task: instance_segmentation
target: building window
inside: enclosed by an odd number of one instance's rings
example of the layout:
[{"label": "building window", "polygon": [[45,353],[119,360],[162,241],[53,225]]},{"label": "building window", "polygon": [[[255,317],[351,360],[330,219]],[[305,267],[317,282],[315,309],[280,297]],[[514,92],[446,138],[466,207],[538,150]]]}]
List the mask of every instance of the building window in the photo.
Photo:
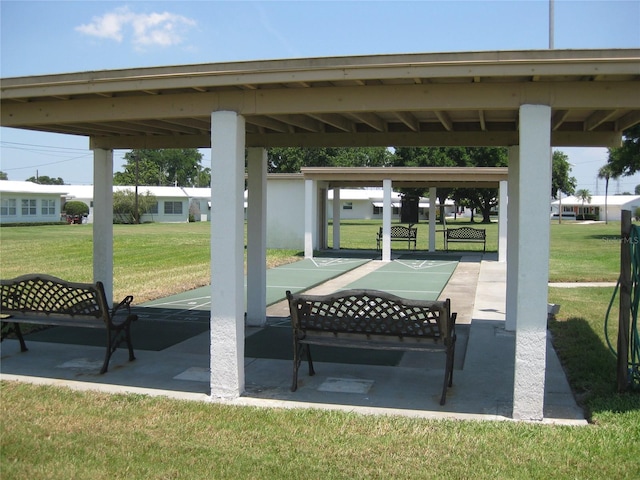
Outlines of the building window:
[{"label": "building window", "polygon": [[148,209],[147,213],[152,214],[158,214],[158,202],[154,202]]},{"label": "building window", "polygon": [[375,206],[374,204],[373,209],[373,214],[376,215],[382,215],[383,213],[383,207]]},{"label": "building window", "polygon": [[353,203],[351,202],[344,202],[342,208],[344,210],[352,210],[353,208]]},{"label": "building window", "polygon": [[175,214],[177,215],[182,214],[182,202],[177,202],[165,201],[164,204],[164,214]]},{"label": "building window", "polygon": [[51,200],[43,199],[41,202],[41,212],[43,216],[51,216],[56,214],[56,202],[55,200]]},{"label": "building window", "polygon": [[17,199],[1,199],[0,215],[5,216],[17,216]]},{"label": "building window", "polygon": [[21,214],[24,216],[33,216],[37,215],[37,208],[36,203],[37,203],[35,199],[22,199],[21,204]]}]

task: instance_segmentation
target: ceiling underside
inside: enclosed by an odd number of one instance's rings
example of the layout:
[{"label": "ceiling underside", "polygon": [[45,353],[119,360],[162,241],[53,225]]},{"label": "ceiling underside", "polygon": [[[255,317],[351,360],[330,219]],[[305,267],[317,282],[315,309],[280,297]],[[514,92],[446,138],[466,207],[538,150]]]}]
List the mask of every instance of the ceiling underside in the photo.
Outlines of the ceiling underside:
[{"label": "ceiling underside", "polygon": [[551,133],[553,146],[617,146],[622,131],[640,122],[640,50],[634,50],[499,52],[326,58],[165,67],[2,79],[1,91],[2,126],[91,137],[92,148],[181,148],[210,146],[211,112],[223,110],[236,111],[246,119],[246,146],[500,146],[518,144],[519,107],[524,104],[551,105]]}]

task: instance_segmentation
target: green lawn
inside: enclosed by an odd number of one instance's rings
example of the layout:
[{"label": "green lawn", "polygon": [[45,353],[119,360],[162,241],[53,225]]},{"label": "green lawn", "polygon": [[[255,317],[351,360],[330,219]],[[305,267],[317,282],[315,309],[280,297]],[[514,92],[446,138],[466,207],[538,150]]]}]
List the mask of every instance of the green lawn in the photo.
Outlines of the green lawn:
[{"label": "green lawn", "polygon": [[[590,426],[575,427],[503,422],[437,421],[310,410],[261,409],[172,400],[134,395],[109,395],[3,381],[0,391],[0,467],[3,479],[202,478],[461,478],[555,478],[640,479],[640,393],[615,393],[615,360],[604,341],[604,316],[613,288],[580,288],[568,289],[550,288],[549,301],[561,304],[560,316],[549,324],[555,345],[578,399],[589,414]],[[115,288],[121,294],[132,290],[138,298],[151,298],[209,282],[209,223],[172,225],[115,226]],[[91,281],[91,228],[86,226],[1,228],[0,275],[4,278],[38,270],[77,281]],[[586,225],[565,222],[551,225],[550,277],[554,281],[616,281],[619,261],[619,223]],[[374,248],[378,222],[343,222],[341,239],[344,248]],[[269,258],[272,265],[299,259],[300,251],[269,251]],[[489,237],[488,250],[496,250],[497,226],[486,225]],[[425,243],[426,225],[420,225],[419,235]]]}]

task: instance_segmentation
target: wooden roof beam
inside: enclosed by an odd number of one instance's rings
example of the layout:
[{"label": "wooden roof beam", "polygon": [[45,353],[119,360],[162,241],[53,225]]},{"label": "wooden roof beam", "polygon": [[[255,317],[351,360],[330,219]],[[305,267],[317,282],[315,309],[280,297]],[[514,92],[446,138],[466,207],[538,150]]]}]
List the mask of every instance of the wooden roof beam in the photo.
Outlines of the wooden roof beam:
[{"label": "wooden roof beam", "polygon": [[584,131],[592,131],[602,124],[608,121],[616,114],[617,110],[605,110],[603,111],[598,111],[594,113],[587,118],[584,123]]},{"label": "wooden roof beam", "polygon": [[453,124],[449,116],[446,112],[442,111],[435,111],[434,113],[438,118],[441,123],[447,131],[452,131],[453,129]]},{"label": "wooden roof beam", "polygon": [[411,113],[407,112],[397,111],[399,112],[395,112],[396,117],[404,123],[408,127],[415,132],[419,131],[420,127],[418,119]]},{"label": "wooden roof beam", "polygon": [[309,116],[346,132],[355,132],[355,124],[347,119],[341,115],[335,114],[316,114],[310,113]]}]

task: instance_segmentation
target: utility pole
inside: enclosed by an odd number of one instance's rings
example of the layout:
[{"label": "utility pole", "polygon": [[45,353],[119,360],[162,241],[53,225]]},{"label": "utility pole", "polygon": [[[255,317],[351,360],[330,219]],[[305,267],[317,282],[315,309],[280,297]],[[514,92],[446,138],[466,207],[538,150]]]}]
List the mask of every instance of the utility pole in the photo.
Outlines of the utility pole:
[{"label": "utility pole", "polygon": [[554,0],[549,0],[549,49],[554,49]]}]

